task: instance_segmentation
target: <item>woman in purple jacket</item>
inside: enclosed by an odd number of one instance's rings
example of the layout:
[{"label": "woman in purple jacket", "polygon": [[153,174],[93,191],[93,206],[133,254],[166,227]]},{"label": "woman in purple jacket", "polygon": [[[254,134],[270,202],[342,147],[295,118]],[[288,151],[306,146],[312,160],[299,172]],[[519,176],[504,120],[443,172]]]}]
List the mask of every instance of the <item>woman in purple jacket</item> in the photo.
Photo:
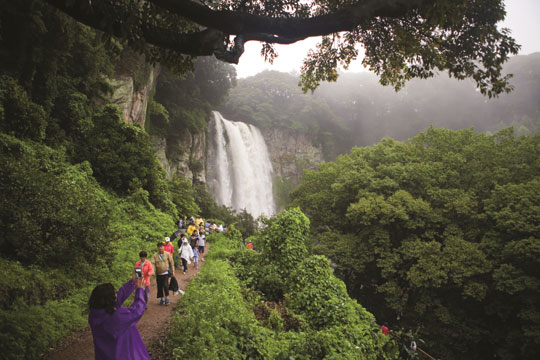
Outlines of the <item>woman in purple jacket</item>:
[{"label": "woman in purple jacket", "polygon": [[[90,312],[89,321],[93,336],[95,353],[95,358],[100,360],[107,359],[114,360],[118,359],[141,360],[150,359],[149,355],[136,326],[137,322],[141,318],[145,311],[144,289],[145,285],[142,280],[137,281],[134,274],[133,279],[125,283],[116,294],[113,285],[109,283],[96,286],[91,295],[89,301]],[[133,304],[128,308],[120,306],[136,289]]]}]

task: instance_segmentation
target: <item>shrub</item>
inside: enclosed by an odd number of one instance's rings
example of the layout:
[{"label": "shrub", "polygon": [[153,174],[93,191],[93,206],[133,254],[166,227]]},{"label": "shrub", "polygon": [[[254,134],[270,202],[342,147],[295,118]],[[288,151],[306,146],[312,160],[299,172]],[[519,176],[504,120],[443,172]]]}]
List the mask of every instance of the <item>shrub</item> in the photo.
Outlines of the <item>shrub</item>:
[{"label": "shrub", "polygon": [[285,210],[270,220],[266,229],[264,231],[260,243],[261,252],[267,264],[272,264],[281,276],[285,278],[291,269],[295,268],[307,254],[307,248],[305,244],[309,231],[309,219],[297,208]]},{"label": "shrub", "polygon": [[178,211],[179,217],[187,217],[187,216],[199,214],[201,211],[200,207],[196,204],[196,191],[192,184],[188,179],[180,177],[174,177],[168,184],[169,189],[171,194],[171,199],[175,206]]},{"label": "shrub", "polygon": [[0,131],[22,138],[37,140],[42,140],[45,136],[45,130],[47,125],[46,118],[46,113],[42,107],[32,102],[23,87],[18,84],[15,79],[8,76],[0,76]]},{"label": "shrub", "polygon": [[169,124],[169,114],[166,108],[161,104],[150,98],[148,102],[148,106],[147,113],[148,116],[145,122],[145,127],[149,134],[166,137]]},{"label": "shrub", "polygon": [[26,143],[6,135],[0,134],[0,212],[0,248],[5,256],[25,264],[33,264],[53,268],[69,268],[80,274],[84,274],[87,266],[95,263],[98,257],[109,257],[110,251],[107,245],[111,240],[106,231],[108,225],[109,197],[97,184],[87,163],[76,165],[69,165],[65,160],[63,153],[41,145]]},{"label": "shrub", "polygon": [[80,304],[68,299],[57,301],[50,301],[42,306],[29,306],[22,301],[16,304],[13,310],[0,310],[0,343],[2,343],[2,358],[7,359],[37,359],[50,344],[67,335],[72,329],[84,326],[87,322],[87,316],[81,310]]},{"label": "shrub", "polygon": [[150,201],[163,211],[175,215],[175,208],[171,201],[165,181],[165,174],[151,148],[148,135],[138,124],[125,124],[118,108],[112,105],[108,105],[93,117],[94,126],[92,130],[88,132],[88,136],[80,146],[77,161],[86,160],[90,162],[96,178],[103,186],[116,192],[121,195],[126,195],[134,192],[141,188],[148,191]]},{"label": "shrub", "polygon": [[230,266],[226,261],[216,259],[211,261],[206,261],[202,271],[198,275],[190,284],[179,304],[180,311],[173,321],[173,328],[170,335],[170,341],[173,347],[173,355],[175,359],[197,359],[206,358],[239,359],[269,359],[271,354],[269,350],[272,344],[267,336],[270,331],[257,325],[255,317],[243,300],[240,283],[236,278]]}]

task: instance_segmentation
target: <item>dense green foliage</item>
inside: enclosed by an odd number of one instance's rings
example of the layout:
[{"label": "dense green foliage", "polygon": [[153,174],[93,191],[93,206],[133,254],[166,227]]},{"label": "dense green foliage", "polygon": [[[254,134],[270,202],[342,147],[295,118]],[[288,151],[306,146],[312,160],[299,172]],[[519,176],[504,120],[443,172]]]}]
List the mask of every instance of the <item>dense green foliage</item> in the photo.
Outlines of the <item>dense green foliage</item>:
[{"label": "dense green foliage", "polygon": [[181,218],[200,214],[201,210],[196,200],[197,194],[196,190],[193,186],[190,181],[184,178],[176,177],[170,181],[168,185],[171,195],[172,201],[176,207]]},{"label": "dense green foliage", "polygon": [[[122,60],[123,46],[115,40],[103,41],[101,35],[40,2],[26,1],[7,1],[1,16],[1,44],[0,59],[2,63],[0,82],[0,128],[2,132],[21,138],[39,141],[56,149],[64,147],[68,162],[76,163],[90,161],[95,178],[105,187],[121,194],[133,193],[140,189],[147,191],[153,204],[174,216],[175,211],[164,182],[164,174],[157,163],[149,145],[147,135],[135,125],[124,124],[117,109],[103,106],[110,91],[106,76],[113,75],[116,64]],[[136,77],[137,73],[144,72],[144,66],[138,64],[130,75]],[[119,70],[124,74],[128,71],[118,65]]]},{"label": "dense green foliage", "polygon": [[0,242],[0,248],[4,256],[27,265],[47,266],[52,268],[61,267],[77,267],[84,271],[99,258],[106,257],[109,251],[106,245],[113,239],[105,235],[108,222],[108,197],[92,176],[92,172],[88,163],[82,163],[74,166],[67,163],[62,153],[41,145],[26,144],[14,138],[0,134],[0,231],[2,235]]},{"label": "dense green foliage", "polygon": [[[190,284],[180,303],[179,313],[175,318],[168,346],[173,348],[174,358],[183,359],[218,358],[237,359],[387,359],[396,357],[396,344],[381,334],[373,316],[348,296],[344,284],[333,275],[328,262],[324,257],[308,255],[306,244],[309,228],[309,221],[300,211],[292,208],[267,221],[267,227],[263,233],[257,236],[258,247],[263,250],[258,253],[243,246],[239,235],[235,231],[209,236],[212,247],[202,272]],[[276,291],[269,293],[269,287],[273,284]]]},{"label": "dense green foliage", "polygon": [[471,130],[455,131],[431,128],[404,143],[386,139],[373,147],[354,148],[349,155],[340,156],[336,162],[322,164],[317,171],[306,171],[302,183],[292,194],[293,204],[300,206],[311,219],[316,250],[330,257],[336,264],[336,274],[345,281],[350,294],[359,301],[381,321],[387,322],[394,328],[418,329],[420,337],[427,341],[430,352],[440,358],[457,359],[474,359],[492,357],[511,359],[533,358],[540,350],[538,302],[540,298],[539,248],[540,196],[540,136],[515,138],[511,128],[490,136],[475,133]]},{"label": "dense green foliage", "polygon": [[142,190],[123,198],[105,191],[92,176],[92,171],[89,162],[73,165],[67,162],[64,152],[36,143],[21,141],[7,135],[0,134],[0,205],[0,247],[2,255],[0,262],[5,275],[0,284],[4,292],[0,305],[0,338],[3,345],[2,359],[34,359],[52,343],[67,335],[72,329],[83,327],[87,323],[86,309],[88,296],[94,285],[101,282],[112,282],[117,286],[127,279],[140,250],[153,251],[156,241],[175,228],[172,217],[156,210],[149,200],[148,193]]}]

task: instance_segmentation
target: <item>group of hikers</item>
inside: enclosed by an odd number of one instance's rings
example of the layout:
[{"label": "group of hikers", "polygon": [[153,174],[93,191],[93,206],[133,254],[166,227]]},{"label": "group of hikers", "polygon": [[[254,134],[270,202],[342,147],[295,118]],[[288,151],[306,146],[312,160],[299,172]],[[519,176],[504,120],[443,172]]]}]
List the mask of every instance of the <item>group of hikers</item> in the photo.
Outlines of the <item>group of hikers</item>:
[{"label": "group of hikers", "polygon": [[[160,305],[168,305],[170,291],[177,295],[180,291],[175,275],[175,271],[180,265],[184,275],[188,270],[188,266],[193,262],[194,269],[198,268],[199,261],[204,261],[206,234],[214,232],[228,231],[226,227],[191,217],[187,219],[181,219],[178,224],[178,230],[157,244],[157,251],[149,261],[147,251],[141,251],[131,278],[116,292],[112,284],[102,284],[95,287],[89,299],[89,323],[93,334],[95,354],[95,359],[150,359],[148,352],[137,329],[136,324],[144,313],[148,303],[152,276],[156,276],[157,296]],[[134,301],[129,308],[120,306],[135,290]],[[176,253],[173,242],[177,240],[178,247]]]}]

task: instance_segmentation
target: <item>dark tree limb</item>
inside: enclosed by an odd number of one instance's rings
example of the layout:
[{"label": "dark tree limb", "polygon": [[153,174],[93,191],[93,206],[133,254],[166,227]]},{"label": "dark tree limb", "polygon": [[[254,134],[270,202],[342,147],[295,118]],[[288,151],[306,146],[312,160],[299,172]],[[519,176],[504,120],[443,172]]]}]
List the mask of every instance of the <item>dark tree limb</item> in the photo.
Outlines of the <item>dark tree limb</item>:
[{"label": "dark tree limb", "polygon": [[[147,0],[162,9],[187,19],[207,29],[190,33],[179,32],[140,21],[142,25],[137,28],[141,40],[158,47],[193,56],[208,56],[214,54],[219,60],[237,64],[243,52],[245,41],[257,41],[279,44],[290,44],[314,36],[319,36],[344,31],[350,31],[365,22],[376,17],[398,17],[433,0],[364,0],[331,13],[307,18],[298,18],[272,17],[227,10],[217,11],[190,0]],[[112,2],[103,7],[95,6],[100,0],[88,1],[58,0],[44,0],[49,4],[59,9],[84,24],[118,37],[129,37],[128,19],[122,16],[127,11]],[[227,47],[228,35],[236,35],[233,47]]]},{"label": "dark tree limb", "polygon": [[309,37],[327,35],[333,33],[345,31],[351,31],[359,25],[368,20],[378,17],[401,17],[409,11],[420,7],[434,0],[368,0],[358,1],[354,4],[344,7],[332,13],[306,18],[282,17],[278,18],[228,10],[216,11],[196,2],[189,0],[147,0],[150,2],[173,13],[180,15],[203,26],[220,30],[228,34],[234,35],[251,33],[270,34],[286,38],[299,38],[304,39]]}]

